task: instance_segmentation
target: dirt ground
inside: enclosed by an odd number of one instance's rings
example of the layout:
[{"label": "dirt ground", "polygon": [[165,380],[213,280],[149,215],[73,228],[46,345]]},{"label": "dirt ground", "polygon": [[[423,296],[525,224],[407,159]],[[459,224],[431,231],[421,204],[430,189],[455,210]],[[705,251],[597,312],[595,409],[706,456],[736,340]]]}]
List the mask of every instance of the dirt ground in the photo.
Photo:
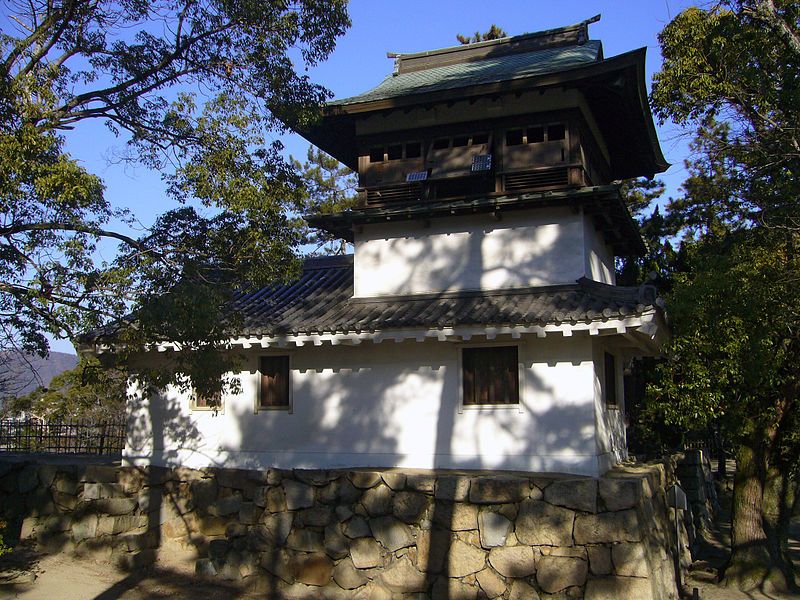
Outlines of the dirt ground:
[{"label": "dirt ground", "polygon": [[0,567],[0,599],[10,598],[24,600],[152,600],[164,598],[173,598],[179,600],[219,600],[253,598],[238,586],[227,582],[211,582],[196,578],[194,571],[194,559],[174,552],[161,552],[158,566],[125,573],[109,563],[62,554],[49,555],[39,554],[31,547],[24,547],[11,561],[6,557],[0,560],[4,569]]}]

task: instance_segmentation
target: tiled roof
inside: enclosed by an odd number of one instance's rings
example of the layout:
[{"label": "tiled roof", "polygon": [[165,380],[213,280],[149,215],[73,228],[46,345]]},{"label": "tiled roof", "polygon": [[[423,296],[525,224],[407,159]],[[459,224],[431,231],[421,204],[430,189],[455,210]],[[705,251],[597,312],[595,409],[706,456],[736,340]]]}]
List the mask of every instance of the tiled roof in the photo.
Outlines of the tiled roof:
[{"label": "tiled roof", "polygon": [[243,330],[237,333],[246,336],[373,331],[377,330],[482,325],[543,325],[570,322],[585,322],[639,315],[655,307],[655,296],[653,288],[618,287],[582,279],[573,284],[488,292],[459,292],[374,299],[353,299],[353,268],[352,255],[307,260],[301,278],[292,284],[275,286],[239,296],[234,305],[243,317]]},{"label": "tiled roof", "polygon": [[500,82],[563,71],[597,61],[602,58],[602,43],[597,40],[590,40],[584,44],[541,49],[523,53],[484,58],[475,61],[436,67],[413,72],[389,75],[375,88],[356,96],[330,102],[329,106],[340,106],[385,99],[413,94],[420,94],[481,84]]}]

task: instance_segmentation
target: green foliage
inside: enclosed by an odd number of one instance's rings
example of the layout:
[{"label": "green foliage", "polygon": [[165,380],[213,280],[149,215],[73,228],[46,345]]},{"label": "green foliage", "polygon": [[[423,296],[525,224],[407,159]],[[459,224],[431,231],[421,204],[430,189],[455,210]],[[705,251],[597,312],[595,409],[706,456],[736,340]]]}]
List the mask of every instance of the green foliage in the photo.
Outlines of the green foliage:
[{"label": "green foliage", "polygon": [[[309,147],[305,163],[292,159],[293,167],[300,173],[304,183],[305,196],[302,206],[302,214],[327,214],[339,212],[355,207],[357,203],[356,189],[358,176],[351,170],[317,148]],[[346,243],[326,233],[310,229],[302,219],[298,219],[298,225],[301,229],[303,243],[315,245],[312,254],[330,254],[335,253],[344,254],[346,250]]]},{"label": "green foliage", "polygon": [[[734,492],[731,577],[751,586],[773,578],[793,585],[791,562],[785,553],[789,519],[800,475],[800,374],[796,367],[800,358],[800,265],[797,258],[800,247],[800,133],[800,84],[797,75],[800,64],[800,2],[763,0],[727,0],[705,9],[689,8],[669,23],[660,36],[664,65],[654,79],[652,103],[656,115],[694,129],[693,157],[681,197],[671,200],[666,207],[665,233],[682,238],[682,247],[672,261],[671,289],[667,300],[674,334],[650,387],[650,411],[668,423],[695,430],[710,425],[720,425],[736,446],[737,476]],[[761,573],[759,581],[753,581],[752,572]]]},{"label": "green foliage", "polygon": [[[691,8],[678,15],[659,35],[664,61],[661,71],[654,76],[652,100],[654,112],[661,121],[671,119],[681,125],[705,128],[707,136],[702,142],[709,150],[708,157],[723,165],[729,179],[728,197],[745,203],[743,218],[774,226],[799,228],[800,164],[800,79],[796,76],[800,65],[800,3],[786,1],[777,3],[764,0],[728,1],[707,9]],[[712,126],[715,121],[725,123],[720,127]]]},{"label": "green foliage", "polygon": [[[229,2],[128,3],[36,0],[8,4],[9,25],[0,35],[0,346],[44,354],[47,349],[46,333],[75,340],[80,332],[112,324],[118,352],[136,352],[161,339],[176,342],[179,359],[170,369],[184,369],[199,377],[199,364],[224,364],[211,358],[226,340],[225,329],[236,322],[223,308],[241,291],[294,275],[301,235],[286,214],[302,210],[307,200],[301,180],[281,155],[282,146],[273,137],[288,124],[301,125],[313,122],[329,93],[295,69],[312,66],[325,59],[349,24],[345,1],[301,0],[295,3]],[[135,222],[135,215],[107,203],[102,182],[62,151],[70,129],[98,118],[126,143],[123,158],[160,170],[177,205],[168,206],[149,231],[138,237],[127,235],[125,225]],[[104,239],[121,243],[118,255],[110,264],[97,260],[96,248]]]},{"label": "green foliage", "polygon": [[84,359],[73,369],[62,373],[53,378],[47,388],[38,388],[26,396],[6,399],[3,408],[4,413],[16,414],[25,412],[43,420],[54,420],[74,418],[83,418],[100,420],[121,418],[125,412],[127,374],[121,370],[104,368],[96,359]]},{"label": "green foliage", "polygon": [[492,24],[488,30],[484,33],[478,31],[471,37],[467,35],[457,34],[456,38],[459,43],[463,45],[485,41],[500,39],[508,36],[508,34],[501,28],[494,24]]},{"label": "green foliage", "polygon": [[8,547],[5,543],[3,538],[3,534],[7,526],[6,522],[0,519],[0,556],[5,554],[11,552],[12,549]]}]

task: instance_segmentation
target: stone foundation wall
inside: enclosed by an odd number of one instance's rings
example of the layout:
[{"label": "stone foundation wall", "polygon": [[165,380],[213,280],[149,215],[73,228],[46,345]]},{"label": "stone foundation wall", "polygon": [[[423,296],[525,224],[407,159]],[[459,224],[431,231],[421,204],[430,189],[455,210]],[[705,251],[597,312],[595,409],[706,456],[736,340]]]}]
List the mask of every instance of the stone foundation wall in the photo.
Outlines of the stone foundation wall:
[{"label": "stone foundation wall", "polygon": [[605,598],[667,599],[677,597],[670,545],[670,519],[663,497],[670,470],[662,465],[615,470],[600,479],[510,475],[352,471],[255,471],[136,468],[0,463],[0,514],[10,523],[10,537],[33,538],[47,550],[96,554],[132,567],[156,561],[158,552],[172,547],[195,552],[197,574],[239,581],[271,598],[439,598],[456,599]]}]

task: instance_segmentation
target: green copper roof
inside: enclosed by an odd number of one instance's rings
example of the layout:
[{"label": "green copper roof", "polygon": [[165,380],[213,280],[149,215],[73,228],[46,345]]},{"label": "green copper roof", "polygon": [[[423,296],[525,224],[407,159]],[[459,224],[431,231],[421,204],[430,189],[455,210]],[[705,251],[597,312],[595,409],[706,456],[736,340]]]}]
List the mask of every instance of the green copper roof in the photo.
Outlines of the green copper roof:
[{"label": "green copper roof", "polygon": [[493,83],[558,72],[586,65],[602,59],[602,43],[597,40],[590,40],[583,44],[541,49],[528,52],[492,57],[491,56],[470,62],[441,66],[412,72],[389,75],[376,87],[360,95],[331,102],[328,106],[342,106],[397,97],[458,88],[487,83]]}]

